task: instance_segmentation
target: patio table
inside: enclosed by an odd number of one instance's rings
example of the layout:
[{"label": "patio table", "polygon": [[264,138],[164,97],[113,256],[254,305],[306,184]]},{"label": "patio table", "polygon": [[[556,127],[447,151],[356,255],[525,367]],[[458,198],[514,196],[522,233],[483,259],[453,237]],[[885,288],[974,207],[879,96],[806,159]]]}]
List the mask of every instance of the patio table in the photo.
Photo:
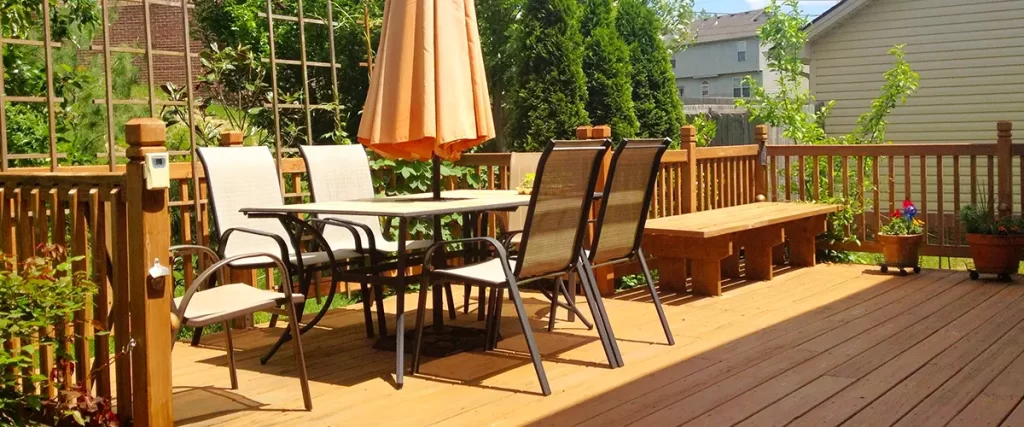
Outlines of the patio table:
[{"label": "patio table", "polygon": [[[474,214],[491,211],[514,210],[529,204],[530,196],[518,194],[515,190],[452,190],[442,192],[440,201],[433,198],[430,193],[339,201],[270,206],[257,206],[240,209],[243,214],[256,217],[289,214],[379,216],[398,218],[398,228],[397,273],[395,277],[380,277],[378,282],[394,287],[402,296],[411,280],[405,270],[409,266],[406,242],[409,220],[448,214]],[[404,367],[404,298],[397,298],[396,335],[396,383],[400,389],[403,383]],[[441,241],[441,233],[435,233],[434,242]],[[440,314],[441,310],[435,310],[435,322]],[[324,306],[321,311],[325,311],[330,307]]]}]

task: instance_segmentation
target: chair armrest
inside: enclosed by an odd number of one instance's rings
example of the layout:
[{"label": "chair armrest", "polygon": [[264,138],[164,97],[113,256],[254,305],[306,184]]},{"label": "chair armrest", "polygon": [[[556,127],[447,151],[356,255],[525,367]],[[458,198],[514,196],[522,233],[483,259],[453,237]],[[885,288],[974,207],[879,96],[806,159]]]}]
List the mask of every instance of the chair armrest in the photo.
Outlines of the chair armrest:
[{"label": "chair armrest", "polygon": [[[269,258],[283,271],[287,271],[287,265],[278,256],[265,252],[236,255],[219,261],[215,263],[199,274],[188,287],[183,296],[180,305],[174,309],[177,317],[184,324],[187,320],[184,316],[189,303],[201,284],[209,280],[214,273],[222,274],[222,270],[230,266],[233,262],[249,258],[265,257]],[[290,275],[286,274],[282,274],[282,287],[286,296],[285,301],[289,303],[292,299],[292,283]]]},{"label": "chair armrest", "polygon": [[236,227],[227,230],[221,234],[219,256],[224,257],[224,251],[231,236],[235,233],[249,234],[269,238],[275,241],[280,248],[281,254],[278,258],[283,259],[289,259],[289,249],[287,244],[281,236],[275,234],[243,227]]},{"label": "chair armrest", "polygon": [[351,221],[344,220],[337,218],[313,218],[308,221],[313,224],[320,224],[344,228],[350,232],[353,237],[357,251],[363,253],[362,239],[357,230],[362,230],[367,237],[370,253],[374,253],[376,250],[375,240],[371,230],[367,225]]},{"label": "chair armrest", "polygon": [[424,256],[423,268],[427,273],[431,272],[435,269],[429,262],[432,258],[433,252],[437,249],[448,245],[483,242],[487,244],[495,250],[502,265],[505,270],[511,273],[511,269],[509,264],[507,252],[500,242],[494,238],[490,237],[475,237],[448,241],[437,242],[428,247]]},{"label": "chair armrest", "polygon": [[[212,263],[220,262],[220,256],[214,251],[208,247],[196,245],[177,245],[169,248],[170,255],[172,259],[178,257],[186,255],[204,255],[209,258]],[[222,284],[226,283],[224,275],[218,275],[218,279]]]}]

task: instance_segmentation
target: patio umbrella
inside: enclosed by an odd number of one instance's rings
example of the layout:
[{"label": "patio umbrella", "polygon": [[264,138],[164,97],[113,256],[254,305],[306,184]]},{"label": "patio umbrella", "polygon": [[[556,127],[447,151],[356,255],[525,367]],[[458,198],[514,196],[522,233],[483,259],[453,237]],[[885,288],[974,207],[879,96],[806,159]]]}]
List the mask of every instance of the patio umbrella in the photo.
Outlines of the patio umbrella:
[{"label": "patio umbrella", "polygon": [[388,159],[433,160],[432,185],[435,198],[440,198],[440,160],[458,160],[463,151],[495,137],[473,0],[388,0],[385,5],[382,32],[358,134],[359,142]]}]

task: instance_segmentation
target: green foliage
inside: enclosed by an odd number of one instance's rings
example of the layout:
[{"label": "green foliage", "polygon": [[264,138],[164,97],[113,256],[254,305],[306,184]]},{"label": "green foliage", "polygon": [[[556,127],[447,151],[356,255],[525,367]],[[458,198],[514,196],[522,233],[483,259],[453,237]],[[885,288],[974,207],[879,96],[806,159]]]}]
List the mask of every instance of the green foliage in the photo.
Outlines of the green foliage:
[{"label": "green foliage", "polygon": [[616,18],[616,28],[628,47],[632,71],[631,78],[633,86],[632,94],[635,112],[639,122],[638,136],[655,138],[668,137],[675,138],[683,121],[682,105],[677,93],[674,75],[671,69],[670,55],[664,44],[661,34],[662,25],[655,11],[641,0],[621,0]]},{"label": "green foliage", "polygon": [[586,107],[591,123],[611,125],[613,139],[618,140],[635,136],[639,126],[633,107],[628,48],[618,34],[615,28],[614,6],[612,0],[583,0],[583,16],[581,28],[584,39],[583,71],[586,77],[588,98]]},{"label": "green foliage", "polygon": [[[696,38],[697,34],[693,30],[692,24],[699,15],[694,9],[694,0],[646,0],[645,4],[656,14],[660,22],[661,38],[669,52],[684,51]],[[700,14],[707,14],[702,10]]]},{"label": "green foliage", "polygon": [[95,286],[88,282],[83,271],[73,271],[71,263],[81,257],[65,259],[63,247],[41,247],[41,255],[29,258],[20,263],[10,258],[3,259],[3,266],[0,272],[0,342],[6,343],[18,338],[24,343],[18,351],[0,347],[0,423],[18,425],[28,424],[21,418],[27,411],[41,411],[43,403],[40,396],[16,392],[14,385],[20,381],[37,383],[46,379],[46,373],[23,376],[23,369],[31,372],[39,345],[53,345],[57,359],[74,360],[74,351],[62,341],[50,336],[39,336],[37,343],[29,344],[41,329],[73,319],[75,312],[85,307],[87,298],[96,292]]},{"label": "green foliage", "polygon": [[687,124],[694,126],[696,133],[696,143],[698,147],[705,147],[710,146],[717,134],[717,123],[708,113],[698,113],[691,118]]},{"label": "green foliage", "polygon": [[[884,142],[887,117],[897,105],[903,103],[918,87],[918,76],[904,59],[902,44],[889,51],[896,58],[893,68],[884,74],[886,82],[883,86],[879,98],[874,101],[870,110],[859,118],[855,132],[839,138],[827,135],[823,126],[835,102],[830,102],[814,113],[806,111],[807,106],[816,103],[815,98],[804,87],[804,66],[801,56],[808,39],[803,29],[809,22],[807,17],[799,11],[798,0],[772,0],[766,9],[767,21],[757,31],[763,43],[773,47],[766,52],[766,68],[777,73],[777,92],[769,93],[755,80],[747,76],[744,81],[751,85],[751,98],[737,100],[735,105],[747,108],[751,120],[783,129],[783,135],[801,144],[864,144]],[[855,233],[847,233],[856,226],[854,218],[865,209],[858,202],[860,193],[872,189],[875,184],[866,179],[862,188],[853,185],[846,194],[837,194],[836,185],[841,182],[861,182],[856,179],[857,171],[847,169],[848,176],[843,176],[843,159],[826,156],[802,170],[786,171],[792,175],[803,176],[805,183],[819,182],[816,190],[809,184],[799,196],[805,200],[843,204],[845,208],[841,212],[829,215],[829,228],[823,238],[830,243],[843,242],[859,243]],[[868,158],[864,163],[866,175],[870,173],[872,161]],[[799,193],[800,188],[795,186],[784,190],[792,194]],[[834,252],[825,257],[834,256],[845,259],[846,255]]]},{"label": "green foliage", "polygon": [[506,111],[510,108],[508,104],[509,94],[513,87],[513,80],[517,63],[514,54],[513,44],[509,42],[519,30],[518,18],[524,0],[478,0],[476,4],[477,20],[488,86],[499,144],[505,140],[506,127],[505,123]]},{"label": "green foliage", "polygon": [[1005,235],[1017,235],[1024,234],[1024,218],[1017,216],[1006,216],[1001,218],[997,218],[991,209],[982,204],[965,206],[960,209],[960,219],[965,228],[967,233],[976,234]]},{"label": "green foliage", "polygon": [[[321,141],[306,141],[308,132],[316,139],[347,143],[346,137],[357,132],[360,116],[349,113],[361,111],[368,87],[368,72],[356,64],[367,61],[367,43],[376,48],[381,25],[373,25],[368,42],[364,25],[360,23],[366,6],[370,9],[371,23],[379,23],[383,2],[378,0],[312,0],[303,2],[304,17],[326,19],[327,1],[331,1],[334,21],[334,58],[337,63],[338,103],[334,103],[334,88],[329,67],[308,67],[309,103],[329,106],[311,113],[311,128],[306,130],[305,114],[298,110],[291,112],[283,110],[279,122],[284,146]],[[260,0],[202,0],[196,2],[194,13],[196,34],[208,45],[229,47],[237,57],[233,59],[222,50],[220,54],[210,52],[210,59],[230,60],[241,69],[217,71],[217,62],[211,62],[212,67],[207,67],[207,73],[220,72],[237,81],[224,83],[226,94],[269,92],[271,69],[263,61],[270,59],[269,32],[266,19],[258,16],[266,12],[267,2]],[[278,63],[276,73],[280,103],[302,103],[305,96],[301,68]],[[297,23],[275,20],[275,54],[277,58],[296,59],[301,57],[301,42]],[[309,61],[330,62],[329,29],[322,25],[305,25],[306,56]],[[249,136],[265,144],[272,135],[266,136],[257,129],[274,129],[274,116],[267,110],[253,111],[253,106],[239,109],[235,102],[214,102],[248,116],[245,129],[256,129]],[[274,13],[296,16],[298,12],[298,2],[294,0],[274,2]]]},{"label": "green foliage", "polygon": [[[396,160],[374,157],[370,163],[373,173],[375,194],[389,196],[430,192],[432,175],[431,163],[405,160]],[[470,188],[482,188],[485,183],[471,167],[457,166],[449,162],[443,162],[441,166],[441,184],[452,181],[463,183]],[[454,226],[462,226],[462,216],[458,214],[449,214],[442,217],[443,238],[450,241],[453,237]],[[409,226],[410,235],[419,237],[432,235],[432,223],[428,220],[410,221]],[[397,217],[387,222],[392,238],[397,234]]]},{"label": "green foliage", "polygon": [[590,122],[585,107],[587,99],[587,89],[583,71],[583,40],[580,31],[581,7],[575,0],[525,0],[512,46],[512,52],[518,63],[512,80],[514,89],[509,95],[510,114],[507,131],[510,151],[540,151],[552,139],[567,139],[573,137],[576,127]]}]

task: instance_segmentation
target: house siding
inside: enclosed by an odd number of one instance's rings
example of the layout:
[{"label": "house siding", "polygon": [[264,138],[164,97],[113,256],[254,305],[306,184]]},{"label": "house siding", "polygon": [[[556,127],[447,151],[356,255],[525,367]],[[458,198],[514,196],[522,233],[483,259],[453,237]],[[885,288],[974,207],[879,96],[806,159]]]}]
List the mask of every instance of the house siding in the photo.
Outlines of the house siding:
[{"label": "house siding", "polygon": [[828,133],[839,136],[852,131],[858,116],[868,110],[884,81],[882,74],[891,67],[894,59],[886,53],[895,44],[906,44],[906,59],[920,75],[920,89],[905,104],[898,107],[889,118],[887,138],[895,142],[993,142],[995,138],[995,121],[1010,120],[1024,125],[1024,32],[1020,23],[1024,18],[1024,1],[968,0],[875,0],[813,40],[810,45],[811,89],[819,101],[836,100],[836,105],[826,123]]},{"label": "house siding", "polygon": [[[694,44],[684,51],[673,54],[676,65],[673,69],[678,87],[684,89],[686,98],[701,98],[701,81],[708,80],[710,87],[709,97],[733,97],[733,78],[751,75],[760,83],[761,65],[760,44],[757,37],[742,38]],[[737,60],[737,44],[740,40],[746,42],[746,59],[742,62]]]}]

